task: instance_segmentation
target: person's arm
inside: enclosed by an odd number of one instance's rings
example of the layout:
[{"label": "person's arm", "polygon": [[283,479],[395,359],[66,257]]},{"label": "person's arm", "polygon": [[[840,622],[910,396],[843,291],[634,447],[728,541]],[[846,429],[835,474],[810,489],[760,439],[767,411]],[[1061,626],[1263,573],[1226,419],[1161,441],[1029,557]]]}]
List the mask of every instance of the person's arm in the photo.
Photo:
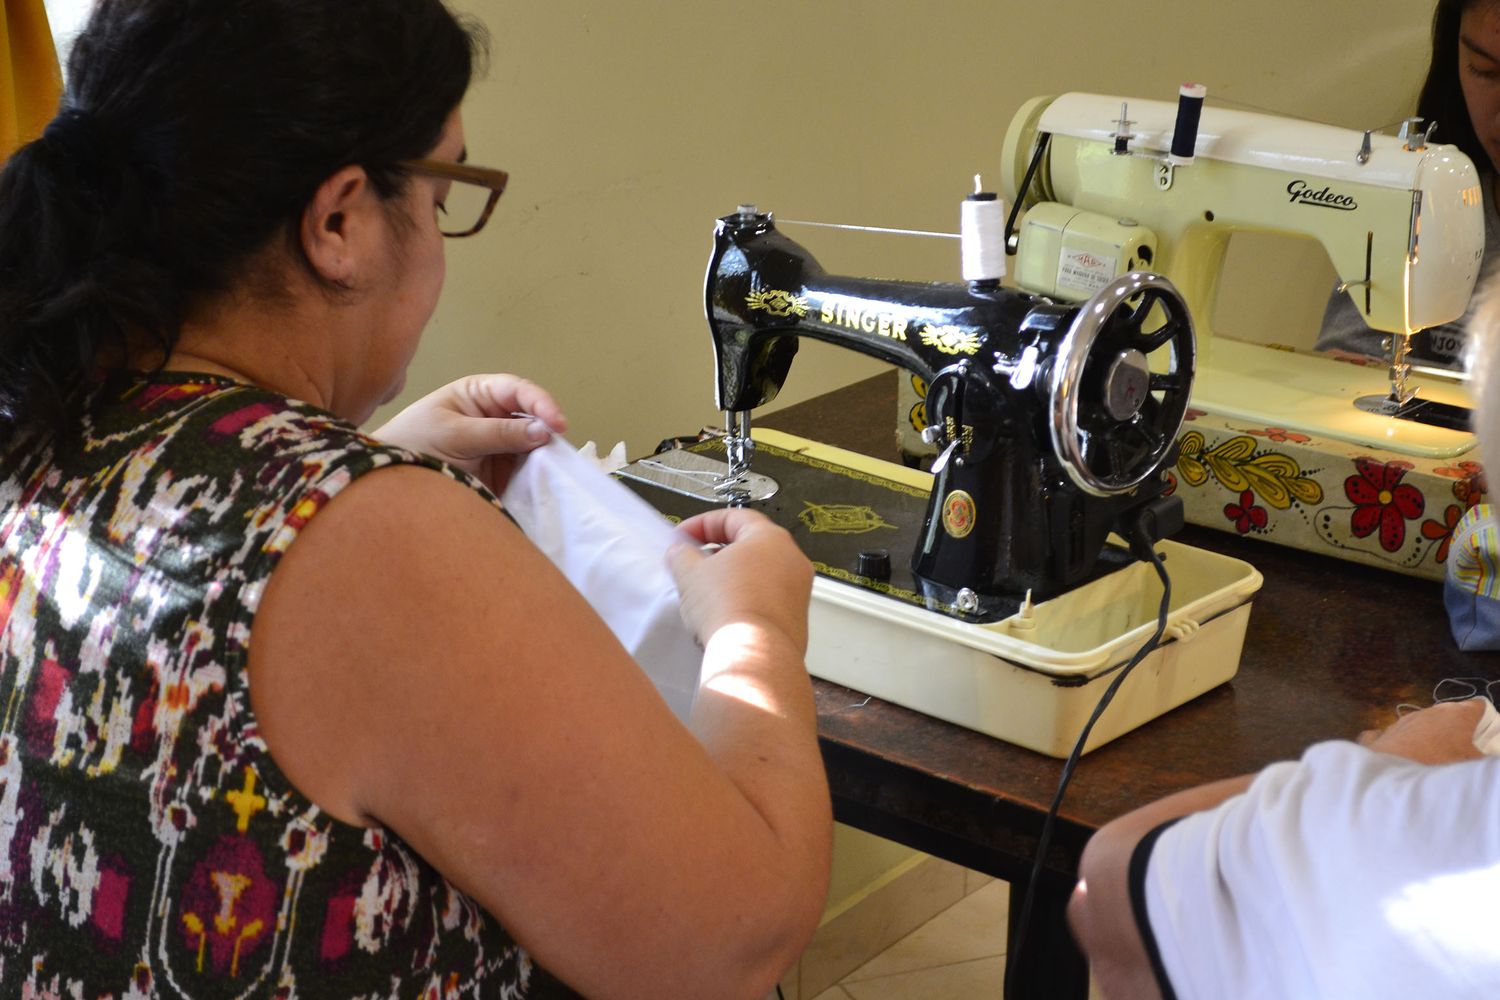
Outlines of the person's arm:
[{"label": "person's arm", "polygon": [[1245,790],[1254,776],[1244,775],[1188,789],[1144,806],[1103,826],[1089,841],[1080,862],[1079,879],[1067,908],[1068,923],[1090,966],[1090,971],[1105,998],[1138,998],[1156,1000],[1161,996],[1140,928],[1135,920],[1129,885],[1130,861],[1143,837],[1169,821],[1214,807]]},{"label": "person's arm", "polygon": [[542,965],[589,997],[763,997],[806,944],[822,911],[828,876],[831,818],[803,659],[811,568],[784,531],[748,511],[720,512],[691,526],[699,539],[726,544],[713,555],[676,552],[686,615],[706,647],[705,683],[688,730],[676,720],[637,665],[551,564],[478,494],[428,470],[404,467],[374,472],[353,483],[308,524],[272,576],[253,626],[251,698],[272,754],[298,788],[340,820],[386,825],[502,922]]},{"label": "person's arm", "polygon": [[[1134,909],[1129,886],[1131,860],[1144,837],[1167,822],[1212,808],[1245,791],[1256,776],[1252,773],[1181,791],[1124,815],[1101,828],[1087,844],[1080,865],[1080,878],[1068,908],[1069,925],[1090,963],[1091,971],[1105,996],[1157,998],[1161,995]],[[1444,703],[1403,717],[1387,729],[1363,733],[1358,741],[1367,748],[1432,765],[1480,757],[1472,742],[1483,708],[1478,701]]]}]

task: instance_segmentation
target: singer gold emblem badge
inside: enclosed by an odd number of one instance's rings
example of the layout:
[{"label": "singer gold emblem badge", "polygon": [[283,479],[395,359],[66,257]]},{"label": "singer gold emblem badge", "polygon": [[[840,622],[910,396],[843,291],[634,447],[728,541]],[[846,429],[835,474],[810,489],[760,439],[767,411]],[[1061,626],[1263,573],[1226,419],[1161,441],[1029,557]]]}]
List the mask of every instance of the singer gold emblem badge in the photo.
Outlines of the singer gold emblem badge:
[{"label": "singer gold emblem badge", "polygon": [[957,539],[966,537],[972,530],[975,522],[976,510],[972,497],[966,491],[956,490],[948,494],[943,503],[942,510],[942,523],[945,530],[950,536]]}]

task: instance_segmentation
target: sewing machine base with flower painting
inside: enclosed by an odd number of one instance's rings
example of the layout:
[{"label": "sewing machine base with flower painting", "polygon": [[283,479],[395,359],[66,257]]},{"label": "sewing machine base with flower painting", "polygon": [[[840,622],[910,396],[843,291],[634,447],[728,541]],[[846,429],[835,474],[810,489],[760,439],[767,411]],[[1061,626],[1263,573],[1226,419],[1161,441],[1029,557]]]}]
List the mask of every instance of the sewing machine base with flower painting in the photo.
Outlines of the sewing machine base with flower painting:
[{"label": "sewing machine base with flower painting", "polygon": [[[1264,422],[1247,421],[1189,407],[1180,433],[1175,464],[1167,473],[1183,503],[1188,523],[1426,579],[1441,580],[1445,575],[1450,534],[1464,512],[1485,499],[1487,480],[1474,452],[1450,458],[1427,458],[1342,441]],[[903,414],[915,396],[907,392],[901,406]]]},{"label": "sewing machine base with flower painting", "polygon": [[1423,458],[1189,408],[1179,439],[1179,455],[1171,474],[1191,523],[1429,579],[1443,579],[1452,529],[1464,512],[1481,501],[1486,489],[1484,474],[1474,454],[1448,458]]}]

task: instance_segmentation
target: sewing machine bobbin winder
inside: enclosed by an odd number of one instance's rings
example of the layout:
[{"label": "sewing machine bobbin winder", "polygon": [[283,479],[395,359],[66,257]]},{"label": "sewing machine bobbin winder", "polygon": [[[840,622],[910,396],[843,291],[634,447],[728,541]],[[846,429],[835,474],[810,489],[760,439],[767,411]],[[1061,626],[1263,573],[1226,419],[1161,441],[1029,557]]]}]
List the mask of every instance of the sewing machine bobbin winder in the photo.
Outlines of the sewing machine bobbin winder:
[{"label": "sewing machine bobbin winder", "polygon": [[[1161,588],[1155,576],[1111,531],[1166,551],[1175,587],[1167,642],[1131,675],[1107,724],[1094,729],[1092,748],[1231,677],[1259,576],[1243,563],[1156,539],[1173,531],[1174,510],[1161,471],[1170,464],[1193,382],[1195,353],[1192,318],[1169,280],[1144,271],[1122,275],[1081,305],[1002,288],[986,254],[965,252],[965,282],[917,283],[827,274],[808,251],[779,232],[771,215],[745,205],[717,222],[705,293],[726,436],[627,465],[620,476],[669,516],[685,516],[727,502],[757,507],[789,529],[817,565],[808,666],[814,674],[1056,756],[1066,756],[1100,690],[1155,627]],[[750,412],[776,397],[803,336],[890,361],[928,382],[928,439],[940,449],[930,475],[750,427]],[[994,218],[993,196],[977,193],[965,201],[965,239],[972,216]]]}]

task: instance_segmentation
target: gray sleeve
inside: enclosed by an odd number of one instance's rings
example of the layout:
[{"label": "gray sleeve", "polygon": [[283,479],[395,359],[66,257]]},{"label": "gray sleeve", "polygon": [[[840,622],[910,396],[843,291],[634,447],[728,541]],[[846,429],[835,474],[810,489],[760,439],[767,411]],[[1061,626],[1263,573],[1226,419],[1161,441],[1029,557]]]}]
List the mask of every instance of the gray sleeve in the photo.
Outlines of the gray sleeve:
[{"label": "gray sleeve", "polygon": [[1315,347],[1319,351],[1339,350],[1378,358],[1384,356],[1383,343],[1386,335],[1369,327],[1361,317],[1358,308],[1348,294],[1333,290],[1328,301]]}]

